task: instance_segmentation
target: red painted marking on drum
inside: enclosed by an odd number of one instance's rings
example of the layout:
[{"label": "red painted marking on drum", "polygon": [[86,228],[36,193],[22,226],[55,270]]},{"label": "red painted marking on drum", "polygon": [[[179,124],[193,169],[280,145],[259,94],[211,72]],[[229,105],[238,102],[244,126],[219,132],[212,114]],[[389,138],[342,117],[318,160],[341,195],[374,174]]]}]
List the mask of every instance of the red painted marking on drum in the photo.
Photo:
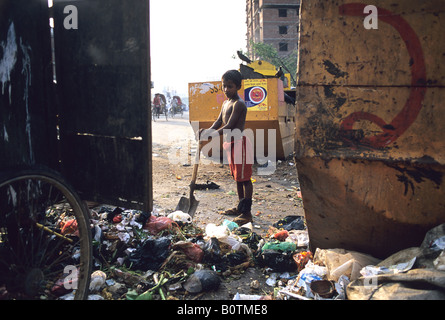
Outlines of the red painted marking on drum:
[{"label": "red painted marking on drum", "polygon": [[[355,122],[359,120],[367,120],[372,122],[379,126],[383,131],[383,133],[370,137],[364,137],[360,142],[361,144],[368,145],[376,149],[385,147],[392,143],[408,129],[416,119],[422,107],[422,103],[427,89],[425,86],[426,82],[426,71],[424,57],[421,44],[417,35],[407,21],[400,16],[382,8],[378,8],[378,19],[390,25],[397,30],[405,44],[412,62],[411,69],[411,75],[412,77],[410,94],[403,108],[388,125],[378,116],[364,111],[352,113],[345,118],[340,127],[342,131],[351,131]],[[339,11],[340,15],[353,16],[367,16],[363,12],[366,5],[357,3],[352,3],[339,6]]]}]

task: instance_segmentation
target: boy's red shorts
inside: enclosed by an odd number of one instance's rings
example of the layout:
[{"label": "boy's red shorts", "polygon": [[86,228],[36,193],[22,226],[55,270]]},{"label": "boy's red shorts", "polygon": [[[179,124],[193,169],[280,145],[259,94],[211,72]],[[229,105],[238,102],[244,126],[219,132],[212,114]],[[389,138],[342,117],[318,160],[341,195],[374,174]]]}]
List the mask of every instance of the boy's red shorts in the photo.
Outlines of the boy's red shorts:
[{"label": "boy's red shorts", "polygon": [[228,142],[224,142],[223,145],[224,150],[226,150],[228,160],[231,173],[235,181],[239,182],[250,181],[252,174],[252,166],[254,161],[253,152],[253,148],[251,143],[249,139],[245,136],[241,137],[243,138],[234,141]]}]

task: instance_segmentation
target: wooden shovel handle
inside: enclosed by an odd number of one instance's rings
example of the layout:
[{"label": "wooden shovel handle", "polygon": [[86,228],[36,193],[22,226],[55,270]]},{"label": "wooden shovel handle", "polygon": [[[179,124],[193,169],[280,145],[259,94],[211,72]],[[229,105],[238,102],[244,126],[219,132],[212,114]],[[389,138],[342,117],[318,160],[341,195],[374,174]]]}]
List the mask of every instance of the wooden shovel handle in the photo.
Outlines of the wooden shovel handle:
[{"label": "wooden shovel handle", "polygon": [[196,181],[197,177],[198,168],[200,156],[201,148],[202,147],[201,142],[198,142],[198,148],[197,152],[195,156],[195,161],[193,171],[191,184],[194,185]]}]

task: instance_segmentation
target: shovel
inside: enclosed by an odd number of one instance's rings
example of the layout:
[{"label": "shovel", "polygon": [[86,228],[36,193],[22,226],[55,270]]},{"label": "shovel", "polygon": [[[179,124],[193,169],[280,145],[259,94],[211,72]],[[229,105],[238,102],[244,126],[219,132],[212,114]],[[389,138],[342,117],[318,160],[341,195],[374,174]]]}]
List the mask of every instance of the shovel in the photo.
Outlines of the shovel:
[{"label": "shovel", "polygon": [[198,145],[198,149],[195,157],[195,161],[193,171],[192,179],[190,185],[190,194],[189,198],[185,197],[181,197],[176,209],[177,212],[179,210],[185,213],[187,213],[193,218],[194,213],[195,213],[198,206],[199,202],[194,196],[195,185],[196,181],[199,161],[201,149],[201,144],[199,141]]}]

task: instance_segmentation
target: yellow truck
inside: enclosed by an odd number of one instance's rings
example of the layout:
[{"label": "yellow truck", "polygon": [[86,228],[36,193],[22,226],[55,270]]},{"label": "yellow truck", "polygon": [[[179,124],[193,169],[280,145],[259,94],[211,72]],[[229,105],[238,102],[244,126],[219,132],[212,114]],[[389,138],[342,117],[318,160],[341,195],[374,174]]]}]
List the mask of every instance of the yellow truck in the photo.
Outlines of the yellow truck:
[{"label": "yellow truck", "polygon": [[[294,102],[295,90],[283,86],[290,83],[289,75],[283,74],[283,79],[275,77],[276,68],[266,61],[255,61],[247,66],[241,65],[241,74],[246,69],[251,69],[252,73],[258,75],[254,78],[243,80],[239,95],[245,101],[248,108],[246,120],[246,130],[251,129],[254,136],[254,143],[256,159],[284,159],[294,153],[295,139],[295,107]],[[210,127],[217,118],[220,112],[222,104],[225,98],[220,81],[207,82],[189,83],[189,119],[194,130]]]}]

